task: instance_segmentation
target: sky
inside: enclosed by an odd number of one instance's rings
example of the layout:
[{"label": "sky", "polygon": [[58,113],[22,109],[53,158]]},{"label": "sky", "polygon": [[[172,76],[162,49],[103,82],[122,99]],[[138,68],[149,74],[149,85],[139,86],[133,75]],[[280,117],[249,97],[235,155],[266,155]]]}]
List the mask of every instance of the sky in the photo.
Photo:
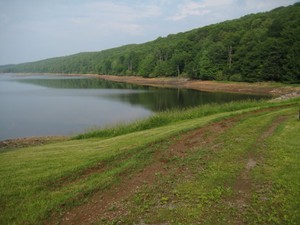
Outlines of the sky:
[{"label": "sky", "polygon": [[300,0],[146,0],[140,1],[132,0],[19,0],[0,0],[0,65],[28,62],[49,58],[91,51],[97,51],[134,43],[142,43],[172,34],[182,32],[231,19],[239,18],[247,14],[268,11],[277,7],[291,5]]}]

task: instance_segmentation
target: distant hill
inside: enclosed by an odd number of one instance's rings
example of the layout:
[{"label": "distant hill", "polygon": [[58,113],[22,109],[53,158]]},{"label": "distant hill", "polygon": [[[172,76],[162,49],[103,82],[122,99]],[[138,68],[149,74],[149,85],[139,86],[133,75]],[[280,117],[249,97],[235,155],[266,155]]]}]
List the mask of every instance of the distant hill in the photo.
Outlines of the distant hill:
[{"label": "distant hill", "polygon": [[124,75],[132,75],[148,77],[171,76],[184,76],[196,79],[211,80],[252,81],[276,81],[294,83],[300,83],[300,2],[290,6],[277,8],[269,12],[248,15],[241,18],[195,29],[187,32],[169,35],[165,38],[160,37],[153,41],[142,44],[129,45],[97,52],[91,52],[81,53],[64,57],[53,58],[35,62],[12,65],[0,66],[0,72],[81,73]]}]

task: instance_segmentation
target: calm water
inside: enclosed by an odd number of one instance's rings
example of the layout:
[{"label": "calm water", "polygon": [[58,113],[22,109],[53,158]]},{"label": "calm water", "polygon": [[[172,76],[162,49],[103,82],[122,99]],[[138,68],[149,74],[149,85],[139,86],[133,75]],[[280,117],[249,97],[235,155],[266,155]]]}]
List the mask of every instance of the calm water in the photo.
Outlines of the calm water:
[{"label": "calm water", "polygon": [[94,78],[62,76],[50,76],[46,75],[34,76],[27,76],[0,74],[0,140],[21,137],[49,135],[68,135],[80,133],[92,128],[102,127],[122,122],[129,122],[138,119],[147,117],[155,112],[167,109],[176,108],[181,108],[199,105],[212,102],[224,102],[249,98],[262,98],[259,96],[254,96],[235,94],[211,93],[187,90],[152,88],[106,81]]}]

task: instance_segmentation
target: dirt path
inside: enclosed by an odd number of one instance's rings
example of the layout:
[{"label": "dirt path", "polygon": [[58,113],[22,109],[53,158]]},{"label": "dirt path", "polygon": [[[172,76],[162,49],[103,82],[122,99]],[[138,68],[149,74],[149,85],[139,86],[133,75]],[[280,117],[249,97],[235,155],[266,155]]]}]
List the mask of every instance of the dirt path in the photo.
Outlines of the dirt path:
[{"label": "dirt path", "polygon": [[268,95],[276,97],[286,95],[296,96],[300,96],[300,87],[294,87],[290,86],[282,87],[276,87],[271,84],[266,82],[262,83],[249,83],[243,82],[237,83],[231,82],[225,83],[227,82],[208,81],[192,80],[185,78],[147,78],[131,76],[122,76],[102,75],[98,75],[102,79],[109,80],[119,82],[131,83],[140,85],[149,86],[163,87],[182,88],[192,89],[196,90],[214,92],[242,93],[247,94]]},{"label": "dirt path", "polygon": [[[115,186],[108,190],[96,193],[87,203],[76,207],[64,213],[61,218],[54,218],[46,224],[64,224],[62,225],[74,224],[78,225],[83,224],[91,224],[104,220],[111,221],[115,218],[126,215],[128,212],[123,203],[137,192],[142,186],[146,185],[150,186],[156,182],[157,174],[164,176],[174,172],[166,165],[170,165],[167,160],[173,157],[185,158],[195,150],[208,145],[211,145],[218,136],[222,134],[235,125],[240,119],[259,112],[273,110],[272,108],[236,116],[219,122],[215,122],[202,128],[184,134],[179,137],[175,137],[168,140],[166,149],[162,149],[160,143],[156,146],[148,146],[155,148],[152,163],[139,172],[122,177],[120,184]],[[256,164],[258,160],[254,154],[249,154],[248,158],[246,161],[245,168],[242,172],[239,179],[234,187],[236,194],[232,204],[238,204],[241,210],[242,210],[247,199],[247,193],[250,193],[251,187],[251,183],[249,177],[249,172]],[[280,121],[275,121],[273,125],[265,132],[261,138],[263,139],[271,135]],[[184,173],[189,176],[188,171],[185,171],[185,168],[174,168],[179,173]]]},{"label": "dirt path", "polygon": [[273,121],[270,125],[262,134],[254,145],[249,151],[245,159],[244,158],[245,164],[244,168],[241,172],[237,179],[235,185],[234,183],[233,190],[234,194],[230,199],[226,199],[226,204],[234,206],[237,210],[237,216],[238,217],[234,218],[233,224],[244,224],[243,217],[251,199],[251,196],[255,188],[251,180],[250,173],[257,165],[263,163],[263,158],[258,155],[256,151],[263,143],[265,139],[272,135],[279,124],[280,124],[288,118],[285,116],[280,116]]},{"label": "dirt path", "polygon": [[[169,146],[166,150],[162,150],[158,147],[154,146],[156,148],[153,158],[153,163],[147,166],[141,171],[129,177],[123,177],[121,184],[103,192],[98,192],[90,199],[88,203],[82,205],[74,208],[64,213],[61,219],[53,218],[47,224],[57,224],[57,223],[65,225],[72,224],[80,225],[81,224],[92,224],[104,218],[111,220],[121,215],[126,215],[127,210],[124,207],[122,203],[124,200],[129,198],[138,191],[141,186],[145,185],[150,185],[155,182],[157,174],[164,175],[168,174],[169,172],[166,166],[167,161],[165,160],[175,156],[179,157],[183,157],[196,147],[203,146],[213,141],[219,134],[223,133],[236,122],[237,118],[233,118],[214,123],[203,128],[201,128],[183,135],[178,138],[174,137],[169,142]],[[113,208],[115,210],[109,210]]]}]

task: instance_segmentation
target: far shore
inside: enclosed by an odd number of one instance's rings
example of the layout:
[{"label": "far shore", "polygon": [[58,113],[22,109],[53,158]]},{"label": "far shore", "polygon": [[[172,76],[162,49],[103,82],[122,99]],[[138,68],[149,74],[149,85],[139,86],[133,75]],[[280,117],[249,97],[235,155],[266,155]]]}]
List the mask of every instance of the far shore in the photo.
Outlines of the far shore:
[{"label": "far shore", "polygon": [[257,82],[253,83],[241,82],[214,81],[193,80],[188,78],[169,77],[147,78],[142,77],[138,76],[123,76],[109,75],[87,74],[74,74],[52,73],[15,73],[21,75],[35,75],[39,74],[46,75],[53,75],[76,76],[84,76],[98,78],[111,81],[127,83],[135,84],[139,85],[148,86],[168,88],[181,88],[192,89],[202,91],[215,92],[238,93],[245,94],[264,95],[271,96],[275,98],[280,97],[284,99],[286,95],[286,98],[295,97],[300,97],[300,85],[289,85],[273,82]]},{"label": "far shore", "polygon": [[292,93],[300,95],[300,85],[296,87],[290,85],[278,84],[274,82],[261,82],[257,83],[237,82],[214,81],[210,81],[194,80],[186,78],[169,77],[153,78],[146,78],[135,76],[125,76],[103,75],[98,75],[99,78],[112,81],[129,83],[147,86],[163,87],[174,88],[181,88],[192,89],[201,91],[216,92],[239,93],[243,94],[266,95],[276,97]]}]

